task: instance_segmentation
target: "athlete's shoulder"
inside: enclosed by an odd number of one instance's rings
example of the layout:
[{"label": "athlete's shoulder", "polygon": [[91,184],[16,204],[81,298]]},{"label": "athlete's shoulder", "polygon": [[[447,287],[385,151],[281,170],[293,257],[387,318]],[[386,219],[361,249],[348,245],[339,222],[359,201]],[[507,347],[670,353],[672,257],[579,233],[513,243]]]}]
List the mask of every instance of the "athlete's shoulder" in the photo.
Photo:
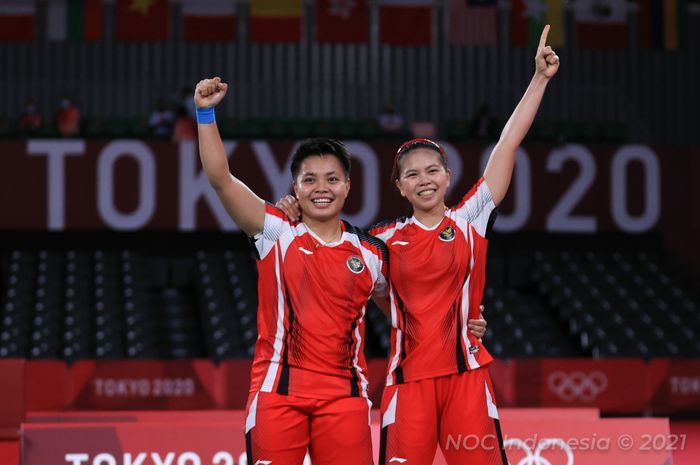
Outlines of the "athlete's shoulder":
[{"label": "athlete's shoulder", "polygon": [[256,257],[260,260],[267,256],[269,252],[282,235],[291,233],[295,234],[295,226],[299,222],[292,222],[285,213],[280,210],[270,203],[266,201],[265,206],[265,216],[263,230],[248,239],[256,253]]},{"label": "athlete's shoulder", "polygon": [[265,212],[276,219],[291,224],[296,223],[289,219],[289,218],[283,211],[279,209],[274,205],[266,201],[265,206]]},{"label": "athlete's shoulder", "polygon": [[[457,210],[464,206],[464,204],[476,195],[480,188],[484,189],[484,188],[488,189],[487,185],[484,177],[480,177],[464,196],[461,198],[457,204],[449,208],[451,210]],[[490,198],[490,191],[489,196]]]},{"label": "athlete's shoulder", "polygon": [[346,232],[356,235],[360,242],[365,244],[376,250],[381,255],[384,260],[388,260],[388,250],[384,241],[379,238],[372,235],[367,231],[352,225],[344,221],[346,229]]},{"label": "athlete's shoulder", "polygon": [[377,236],[381,237],[386,233],[400,228],[410,222],[410,217],[404,216],[392,220],[388,220],[377,223],[369,228],[369,234],[373,236]]}]

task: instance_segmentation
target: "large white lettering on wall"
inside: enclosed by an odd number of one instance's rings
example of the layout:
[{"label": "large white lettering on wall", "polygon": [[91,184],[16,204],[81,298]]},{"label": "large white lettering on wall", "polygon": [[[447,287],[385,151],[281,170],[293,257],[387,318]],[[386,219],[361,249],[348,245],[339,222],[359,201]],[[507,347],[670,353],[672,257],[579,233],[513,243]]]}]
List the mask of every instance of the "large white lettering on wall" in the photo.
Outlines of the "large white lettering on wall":
[{"label": "large white lettering on wall", "polygon": [[48,222],[47,226],[49,230],[60,230],[64,229],[65,209],[65,204],[64,200],[65,192],[64,182],[65,178],[65,170],[64,159],[68,156],[80,156],[84,154],[85,148],[85,142],[81,140],[70,141],[56,140],[40,140],[36,141],[30,141],[27,145],[27,153],[31,156],[47,156],[47,210]]},{"label": "large white lettering on wall", "polygon": [[[155,193],[156,181],[156,169],[153,154],[147,144],[139,141],[116,141],[107,145],[99,155],[97,172],[98,186],[98,212],[107,226],[118,230],[134,230],[143,228],[148,224],[156,209],[156,197]],[[118,211],[115,205],[116,187],[114,183],[114,175],[115,165],[118,160],[125,157],[133,159],[138,166],[136,182],[140,195],[138,205],[135,211],[126,213]],[[132,185],[121,187],[129,190],[137,186]]]},{"label": "large white lettering on wall", "polygon": [[[638,145],[620,147],[613,157],[611,169],[611,206],[614,222],[625,232],[643,232],[652,228],[658,221],[661,210],[661,203],[660,168],[657,156],[648,146]],[[630,163],[639,162],[643,166],[644,180],[644,187],[643,192],[645,196],[642,204],[644,208],[641,214],[637,216],[630,214],[627,207],[628,177],[628,168]]]},{"label": "large white lettering on wall", "polygon": [[[196,217],[196,208],[198,200],[203,200],[215,217],[221,230],[234,231],[239,229],[225,210],[213,189],[210,185],[204,171],[200,169],[201,163],[195,149],[195,144],[191,142],[180,143],[179,156],[180,179],[179,186],[179,229],[185,231],[197,230]],[[225,142],[224,148],[228,158],[230,158],[237,145],[235,142]]]},{"label": "large white lettering on wall", "polygon": [[[524,227],[530,217],[532,197],[531,164],[528,154],[523,149],[519,147],[516,153],[516,162],[509,190],[514,192],[514,210],[510,213],[500,213],[497,220],[494,225],[494,230],[502,232],[511,232],[516,231]],[[480,162],[480,173],[483,173],[487,165],[495,144],[491,144],[482,152]]]},{"label": "large white lettering on wall", "polygon": [[575,144],[571,144],[551,152],[547,160],[546,169],[551,172],[561,172],[565,163],[570,160],[578,165],[579,173],[575,180],[550,213],[548,217],[546,226],[548,231],[573,232],[595,232],[597,228],[597,221],[595,217],[591,216],[574,215],[572,211],[591,187],[596,175],[596,167],[594,158],[585,147]]},{"label": "large white lettering on wall", "polygon": [[[0,206],[0,229],[66,230],[80,228],[124,230],[158,229],[238,231],[237,227],[225,210],[202,170],[195,142],[174,144],[133,140],[120,140],[101,142],[78,140],[28,140],[25,145],[2,143],[10,147],[0,159],[0,180],[6,194]],[[592,147],[579,144],[560,146],[528,145],[517,149],[516,162],[509,190],[495,225],[495,231],[514,232],[525,230],[585,233],[616,231],[642,233],[657,229],[682,227],[682,221],[659,224],[663,213],[677,216],[673,206],[683,201],[670,190],[661,191],[663,183],[691,185],[689,149],[682,158],[675,149],[662,159],[653,147],[642,145],[627,145],[616,147]],[[366,226],[407,213],[409,205],[397,196],[389,178],[393,157],[385,155],[387,144],[353,140],[345,142],[354,157],[350,203],[343,217],[354,225]],[[233,173],[245,181],[262,198],[273,203],[292,190],[291,158],[299,143],[225,141],[224,146]],[[494,147],[440,142],[446,149],[452,174],[448,202],[457,202],[482,174]]]}]

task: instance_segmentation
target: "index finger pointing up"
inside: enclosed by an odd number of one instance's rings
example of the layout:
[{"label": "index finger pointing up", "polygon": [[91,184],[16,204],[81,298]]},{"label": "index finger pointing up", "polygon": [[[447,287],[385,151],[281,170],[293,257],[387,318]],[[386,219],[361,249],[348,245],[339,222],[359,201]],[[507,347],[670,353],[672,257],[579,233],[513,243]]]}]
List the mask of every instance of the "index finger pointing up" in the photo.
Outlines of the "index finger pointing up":
[{"label": "index finger pointing up", "polygon": [[550,25],[548,23],[544,28],[541,35],[538,48],[539,49],[545,48],[547,36],[550,29]]}]

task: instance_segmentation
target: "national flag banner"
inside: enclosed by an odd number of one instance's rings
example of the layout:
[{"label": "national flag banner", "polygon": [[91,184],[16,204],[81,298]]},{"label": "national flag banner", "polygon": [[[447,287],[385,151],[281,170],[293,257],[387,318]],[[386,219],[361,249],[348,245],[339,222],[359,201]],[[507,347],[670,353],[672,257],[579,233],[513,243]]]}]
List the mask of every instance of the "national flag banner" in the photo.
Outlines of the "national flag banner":
[{"label": "national flag banner", "polygon": [[449,9],[449,38],[451,43],[467,45],[480,45],[495,46],[498,42],[498,17],[497,0],[450,0]]},{"label": "national flag banner", "polygon": [[103,9],[101,0],[54,0],[47,5],[47,39],[55,41],[73,40],[80,41],[98,41],[102,39],[103,23]]},{"label": "national flag banner", "polygon": [[188,41],[232,41],[236,39],[236,5],[235,0],[182,0],[181,11],[182,15],[183,38]]},{"label": "national flag banner", "polygon": [[34,0],[2,0],[0,3],[0,42],[20,42],[33,41],[35,34],[35,17],[36,9]]},{"label": "national flag banner", "polygon": [[300,42],[302,38],[302,24],[303,0],[250,0],[250,41],[255,42]]},{"label": "national flag banner", "polygon": [[387,45],[414,46],[429,45],[432,41],[432,0],[380,0],[379,6],[380,22],[380,39],[382,43]]},{"label": "national flag banner", "polygon": [[561,47],[565,44],[563,0],[513,0],[511,12],[511,41],[514,46],[519,47],[537,48],[543,28],[548,23],[551,27],[548,37],[547,44],[553,47]]},{"label": "national flag banner", "polygon": [[684,48],[687,44],[688,22],[689,9],[687,0],[639,0],[639,33],[638,42],[640,47],[649,48],[663,48],[669,50],[676,50]]},{"label": "national flag banner", "polygon": [[369,41],[369,11],[368,0],[316,0],[316,41],[321,42],[340,42],[363,43]]},{"label": "national flag banner", "polygon": [[625,48],[628,44],[627,17],[628,11],[627,0],[577,0],[574,6],[574,10],[576,25],[576,46],[583,48]]},{"label": "national flag banner", "polygon": [[169,39],[170,33],[170,0],[116,0],[116,39],[124,41],[164,41]]}]

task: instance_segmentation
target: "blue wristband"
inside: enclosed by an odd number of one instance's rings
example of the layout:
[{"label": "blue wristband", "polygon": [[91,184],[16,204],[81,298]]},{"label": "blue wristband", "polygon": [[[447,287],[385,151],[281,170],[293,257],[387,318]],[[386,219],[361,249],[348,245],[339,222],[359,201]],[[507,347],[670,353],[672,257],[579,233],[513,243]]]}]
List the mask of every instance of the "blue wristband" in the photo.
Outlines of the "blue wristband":
[{"label": "blue wristband", "polygon": [[214,106],[209,108],[196,108],[196,118],[198,124],[211,124],[216,122]]}]

